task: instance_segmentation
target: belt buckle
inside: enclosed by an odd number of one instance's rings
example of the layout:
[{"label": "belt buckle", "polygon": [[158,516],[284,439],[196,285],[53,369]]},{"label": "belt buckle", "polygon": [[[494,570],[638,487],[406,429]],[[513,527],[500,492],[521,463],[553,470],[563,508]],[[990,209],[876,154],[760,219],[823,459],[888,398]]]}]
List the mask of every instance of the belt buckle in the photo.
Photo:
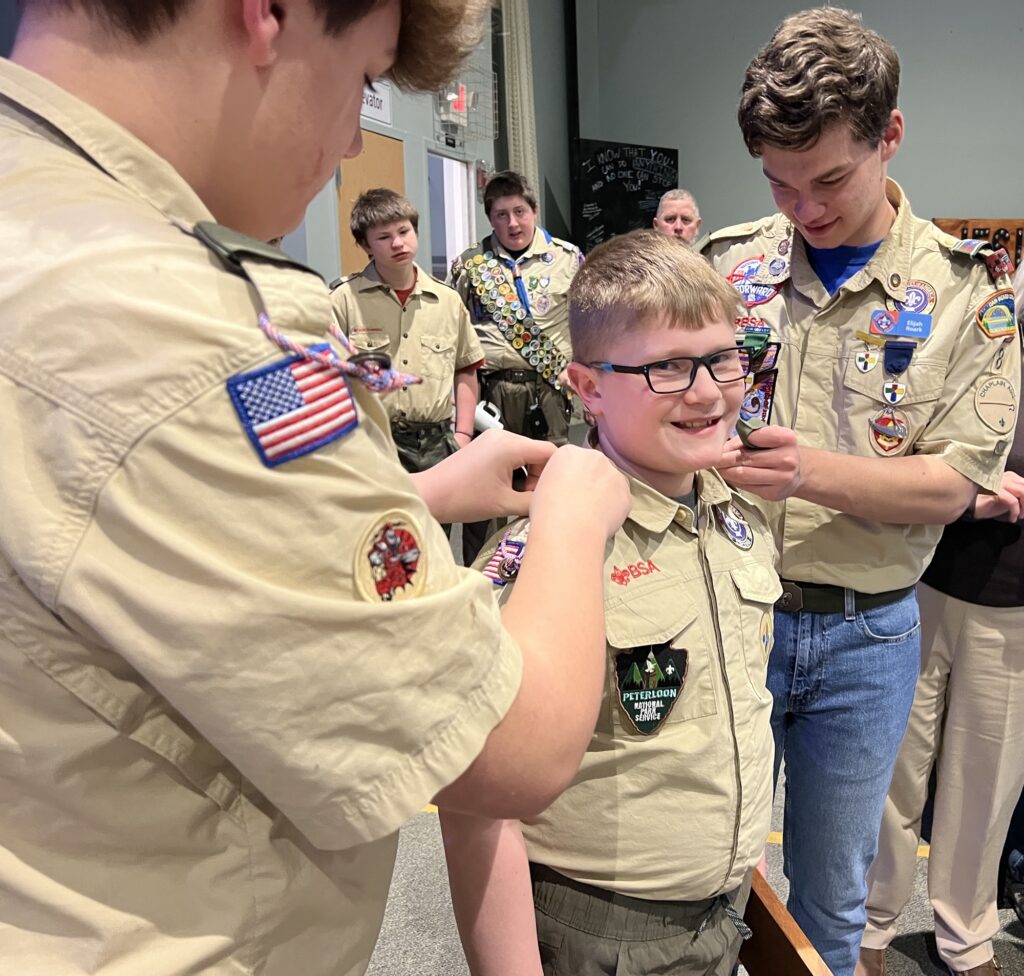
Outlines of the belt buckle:
[{"label": "belt buckle", "polygon": [[803,607],[803,603],[802,588],[795,583],[788,581],[782,581],[783,593],[778,599],[775,604],[775,608],[781,610],[791,612],[799,612]]},{"label": "belt buckle", "polygon": [[521,369],[514,369],[510,371],[512,375],[510,379],[514,382],[518,382],[522,383],[527,381],[526,371]]}]

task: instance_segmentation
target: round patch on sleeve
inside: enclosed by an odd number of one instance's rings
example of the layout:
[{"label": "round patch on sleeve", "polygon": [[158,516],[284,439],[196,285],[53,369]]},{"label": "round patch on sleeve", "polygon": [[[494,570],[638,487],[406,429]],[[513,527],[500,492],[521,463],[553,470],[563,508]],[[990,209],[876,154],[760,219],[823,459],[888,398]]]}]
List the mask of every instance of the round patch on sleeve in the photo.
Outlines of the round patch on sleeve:
[{"label": "round patch on sleeve", "polygon": [[426,554],[421,546],[422,531],[410,516],[402,512],[392,511],[374,520],[362,538],[355,552],[354,578],[360,594],[368,601],[384,603],[413,598],[424,591],[426,580]]},{"label": "round patch on sleeve", "polygon": [[1010,381],[1002,377],[992,377],[984,382],[976,391],[974,402],[976,412],[984,424],[990,429],[998,433],[1012,432],[1015,428],[1016,422],[1017,399],[1014,387]]}]

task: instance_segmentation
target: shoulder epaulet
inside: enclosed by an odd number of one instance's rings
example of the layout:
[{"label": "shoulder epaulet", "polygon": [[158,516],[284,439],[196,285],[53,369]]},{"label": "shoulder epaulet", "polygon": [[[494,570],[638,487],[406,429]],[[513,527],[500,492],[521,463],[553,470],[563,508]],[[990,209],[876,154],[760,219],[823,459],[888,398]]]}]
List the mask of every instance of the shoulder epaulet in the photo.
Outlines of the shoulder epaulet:
[{"label": "shoulder epaulet", "polygon": [[242,265],[243,259],[253,259],[281,266],[291,267],[315,275],[323,280],[318,272],[287,254],[277,247],[211,221],[202,221],[192,226],[189,232],[222,260],[227,267],[239,274],[245,274]]},{"label": "shoulder epaulet", "polygon": [[968,238],[964,239],[957,239],[947,234],[942,234],[938,241],[952,254],[964,255],[969,259],[976,259],[984,262],[990,279],[995,284],[1004,279],[1008,279],[1013,270],[1012,262],[1004,247],[995,248],[989,241]]},{"label": "shoulder epaulet", "polygon": [[446,281],[432,274],[429,276],[433,283],[441,286],[447,290],[454,292],[458,295],[457,291]]},{"label": "shoulder epaulet", "polygon": [[775,214],[754,221],[728,226],[708,234],[702,243],[702,247],[719,240],[754,236],[760,231],[770,226],[780,219],[781,215]]},{"label": "shoulder epaulet", "polygon": [[362,272],[357,272],[349,275],[336,278],[330,283],[329,287],[332,292],[342,285],[346,284],[361,276]]},{"label": "shoulder epaulet", "polygon": [[580,249],[575,244],[553,236],[552,235],[551,242],[557,245],[566,251],[572,254],[580,253]]}]

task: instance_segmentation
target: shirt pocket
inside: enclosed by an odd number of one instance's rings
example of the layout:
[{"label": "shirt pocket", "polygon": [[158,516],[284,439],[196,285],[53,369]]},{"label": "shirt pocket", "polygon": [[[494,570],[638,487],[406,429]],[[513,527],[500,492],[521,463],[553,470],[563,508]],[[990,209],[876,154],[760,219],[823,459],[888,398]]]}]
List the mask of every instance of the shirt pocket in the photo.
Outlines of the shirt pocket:
[{"label": "shirt pocket", "polygon": [[422,374],[437,379],[453,382],[456,351],[456,339],[452,336],[425,333],[420,335],[420,345],[419,349],[420,361],[419,369]]},{"label": "shirt pocket", "polygon": [[[758,701],[766,701],[770,697],[766,687],[767,662],[774,643],[774,605],[782,593],[782,586],[776,573],[765,565],[751,564],[733,568],[729,573],[738,599],[738,628],[741,635],[744,666],[751,689]],[[731,625],[728,632],[735,632]]]},{"label": "shirt pocket", "polygon": [[389,352],[390,339],[387,333],[378,331],[354,331],[348,337],[357,350],[362,353],[375,352]]},{"label": "shirt pocket", "polygon": [[[683,581],[676,579],[645,586],[641,585],[605,603],[605,624],[608,647],[608,684],[609,708],[605,709],[597,730],[613,731],[617,734],[638,735],[637,729],[627,716],[620,698],[620,680],[617,667],[632,657],[642,672],[649,652],[660,653],[663,648],[673,652],[685,651],[685,672],[682,685],[662,725],[669,725],[717,714],[718,708],[713,671],[717,666],[717,649],[708,634],[699,612],[685,591]],[[666,666],[652,683],[670,688],[675,679]],[[673,669],[679,669],[681,656],[675,652],[666,657]],[[693,585],[704,585],[697,579]]]},{"label": "shirt pocket", "polygon": [[[945,385],[945,369],[941,364],[912,363],[902,375],[893,378],[884,370],[883,353],[879,350],[880,360],[877,366],[866,373],[857,368],[855,360],[851,359],[847,364],[837,407],[840,419],[838,451],[863,456],[899,456],[912,453],[910,448],[930,422]],[[907,435],[900,444],[887,451],[873,445],[872,421],[880,418],[887,407],[907,424]],[[902,398],[894,404],[887,396],[884,385],[892,380],[904,388]]]}]

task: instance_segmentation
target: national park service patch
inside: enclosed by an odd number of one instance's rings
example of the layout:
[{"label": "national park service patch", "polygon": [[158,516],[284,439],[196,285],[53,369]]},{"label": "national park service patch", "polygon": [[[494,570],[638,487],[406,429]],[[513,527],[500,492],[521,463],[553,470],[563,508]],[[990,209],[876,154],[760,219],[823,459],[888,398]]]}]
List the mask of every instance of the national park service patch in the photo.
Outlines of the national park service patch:
[{"label": "national park service patch", "polygon": [[687,671],[688,653],[685,649],[675,649],[666,644],[640,646],[618,654],[615,660],[615,674],[619,703],[630,724],[641,735],[652,735],[667,718],[682,691]]}]

